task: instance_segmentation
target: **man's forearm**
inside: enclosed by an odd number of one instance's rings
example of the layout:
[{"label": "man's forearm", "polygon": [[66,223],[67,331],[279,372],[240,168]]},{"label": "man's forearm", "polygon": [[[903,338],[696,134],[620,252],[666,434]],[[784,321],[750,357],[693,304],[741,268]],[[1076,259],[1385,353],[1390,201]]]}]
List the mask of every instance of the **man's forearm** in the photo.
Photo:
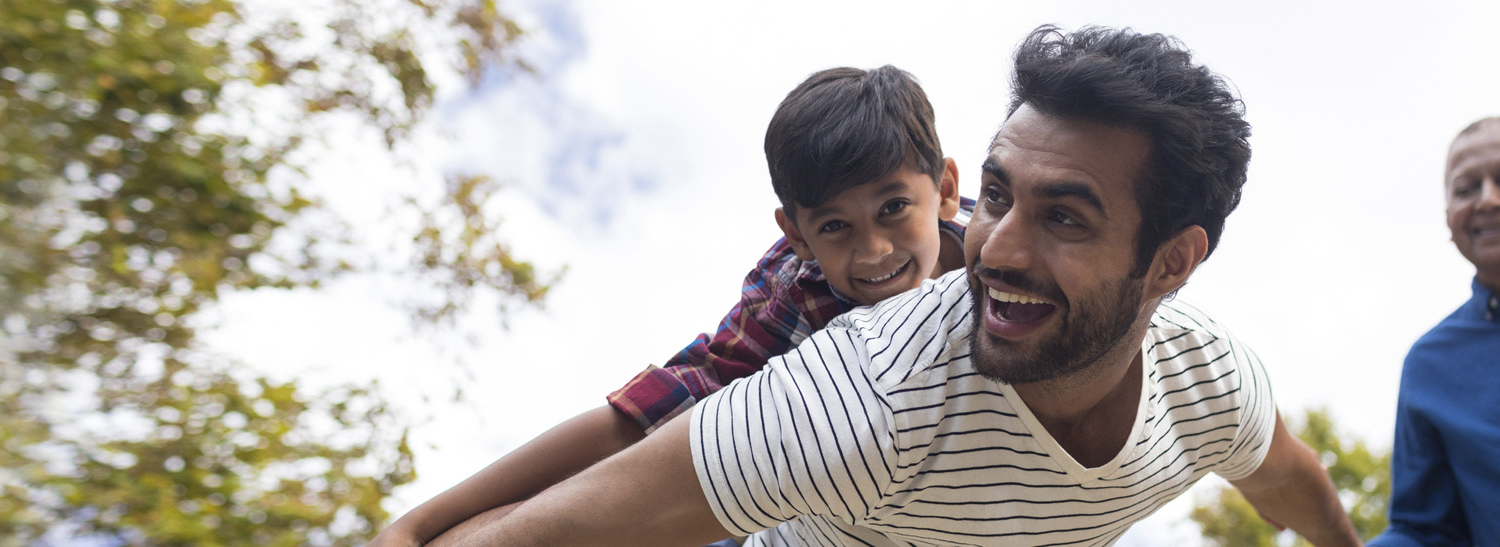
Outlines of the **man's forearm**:
[{"label": "man's forearm", "polygon": [[673,420],[645,440],[526,501],[507,514],[505,510],[484,514],[453,529],[433,544],[437,547],[459,547],[503,545],[507,547],[562,546],[660,547],[665,546],[696,547],[731,536],[717,521],[697,480],[692,461],[686,419]]},{"label": "man's forearm", "polygon": [[1318,547],[1345,546],[1359,546],[1361,542],[1340,502],[1335,488],[1314,451],[1298,440],[1295,448],[1288,451],[1294,454],[1295,464],[1277,485],[1262,490],[1241,492],[1263,517],[1277,524],[1290,528]]},{"label": "man's forearm", "polygon": [[644,434],[632,420],[607,405],[583,413],[559,425],[496,461],[474,475],[404,515],[384,535],[412,536],[422,543],[430,540],[459,523],[493,509],[523,501],[637,442]]},{"label": "man's forearm", "polygon": [[450,528],[427,544],[426,547],[481,547],[497,545],[499,540],[499,524],[502,519],[519,507],[522,503],[514,503],[486,511],[457,525]]}]

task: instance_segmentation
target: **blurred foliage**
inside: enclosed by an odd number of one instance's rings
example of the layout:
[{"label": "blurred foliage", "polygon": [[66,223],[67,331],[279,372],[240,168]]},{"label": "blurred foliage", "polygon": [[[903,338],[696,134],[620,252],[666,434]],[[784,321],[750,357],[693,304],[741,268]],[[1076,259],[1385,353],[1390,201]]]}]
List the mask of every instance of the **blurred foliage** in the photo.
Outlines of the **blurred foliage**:
[{"label": "blurred foliage", "polygon": [[[320,119],[354,119],[378,132],[392,152],[411,135],[434,101],[433,71],[450,71],[477,85],[491,69],[526,69],[513,52],[521,29],[489,0],[0,0],[0,490],[0,547],[87,535],[132,545],[359,545],[388,516],[379,503],[395,487],[414,479],[403,422],[372,386],[336,386],[317,392],[269,379],[218,357],[197,341],[194,317],[229,290],[312,287],[361,263],[347,258],[348,228],[304,191],[305,175],[296,151],[319,138]],[[534,304],[546,293],[546,281],[498,242],[484,210],[493,192],[482,177],[456,177],[442,187],[449,197],[427,208],[412,200],[421,219],[410,273],[442,280],[443,299],[418,319],[433,320],[460,312],[474,291],[493,291]],[[441,220],[463,218],[461,230]]]},{"label": "blurred foliage", "polygon": [[499,232],[495,221],[485,214],[484,205],[493,199],[500,186],[489,177],[470,175],[449,175],[443,201],[428,209],[414,198],[407,198],[407,204],[420,213],[419,229],[414,239],[417,248],[414,270],[426,285],[439,289],[439,296],[434,301],[413,303],[412,312],[424,323],[436,325],[451,324],[468,302],[467,296],[480,286],[498,290],[504,295],[528,304],[541,303],[551,283],[562,274],[557,273],[544,282],[531,264],[517,260],[506,246],[495,237]]},{"label": "blurred foliage", "polygon": [[[1337,430],[1326,409],[1313,409],[1307,411],[1300,424],[1288,423],[1298,437],[1319,453],[1359,536],[1368,541],[1386,528],[1387,503],[1390,495],[1390,452],[1372,453],[1362,440],[1347,441],[1348,436]],[[1305,539],[1290,533],[1281,533],[1261,519],[1251,504],[1232,488],[1223,488],[1207,504],[1199,504],[1192,510],[1191,517],[1201,528],[1204,536],[1211,544],[1228,547],[1272,547],[1280,545],[1311,546]]]}]

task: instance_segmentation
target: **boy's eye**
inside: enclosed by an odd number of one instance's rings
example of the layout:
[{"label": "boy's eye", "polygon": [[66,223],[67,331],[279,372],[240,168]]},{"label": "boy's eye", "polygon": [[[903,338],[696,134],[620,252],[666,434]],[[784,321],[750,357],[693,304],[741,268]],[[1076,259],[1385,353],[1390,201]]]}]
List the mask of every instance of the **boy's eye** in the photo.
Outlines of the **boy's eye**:
[{"label": "boy's eye", "polygon": [[885,215],[897,213],[904,209],[909,204],[903,200],[894,200],[884,205],[884,206],[881,210],[881,214]]},{"label": "boy's eye", "polygon": [[839,220],[833,220],[825,223],[819,226],[819,233],[832,233],[841,230],[847,226],[846,222]]}]

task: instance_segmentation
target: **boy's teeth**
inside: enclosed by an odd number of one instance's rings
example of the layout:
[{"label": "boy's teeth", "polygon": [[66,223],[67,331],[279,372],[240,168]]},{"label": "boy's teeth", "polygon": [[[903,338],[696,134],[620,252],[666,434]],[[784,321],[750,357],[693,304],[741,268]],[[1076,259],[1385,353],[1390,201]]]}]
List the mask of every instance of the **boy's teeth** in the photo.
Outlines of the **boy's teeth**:
[{"label": "boy's teeth", "polygon": [[1023,295],[1004,292],[993,288],[988,288],[988,293],[991,298],[1000,302],[1030,304],[1046,304],[1047,302],[1039,299]]},{"label": "boy's teeth", "polygon": [[905,266],[903,265],[902,267],[882,276],[863,279],[863,281],[874,283],[881,282],[894,277],[904,270]]}]

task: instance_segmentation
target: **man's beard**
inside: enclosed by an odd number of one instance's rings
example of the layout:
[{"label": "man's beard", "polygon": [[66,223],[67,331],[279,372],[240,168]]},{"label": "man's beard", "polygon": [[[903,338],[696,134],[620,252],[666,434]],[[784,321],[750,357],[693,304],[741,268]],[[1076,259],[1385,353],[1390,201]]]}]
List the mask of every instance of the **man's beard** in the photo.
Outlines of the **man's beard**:
[{"label": "man's beard", "polygon": [[975,274],[970,274],[974,324],[971,339],[971,360],[979,373],[987,378],[1009,384],[1033,383],[1066,376],[1092,368],[1128,333],[1140,314],[1144,280],[1125,276],[1098,290],[1084,295],[1075,302],[1068,302],[1057,285],[1032,279],[1013,271],[999,272],[976,264],[970,266],[988,276],[998,276],[1009,284],[1047,297],[1065,305],[1066,315],[1062,317],[1062,327],[1028,354],[1022,354],[1016,345],[995,339],[984,328],[983,314],[988,296],[987,288],[979,283]]}]

